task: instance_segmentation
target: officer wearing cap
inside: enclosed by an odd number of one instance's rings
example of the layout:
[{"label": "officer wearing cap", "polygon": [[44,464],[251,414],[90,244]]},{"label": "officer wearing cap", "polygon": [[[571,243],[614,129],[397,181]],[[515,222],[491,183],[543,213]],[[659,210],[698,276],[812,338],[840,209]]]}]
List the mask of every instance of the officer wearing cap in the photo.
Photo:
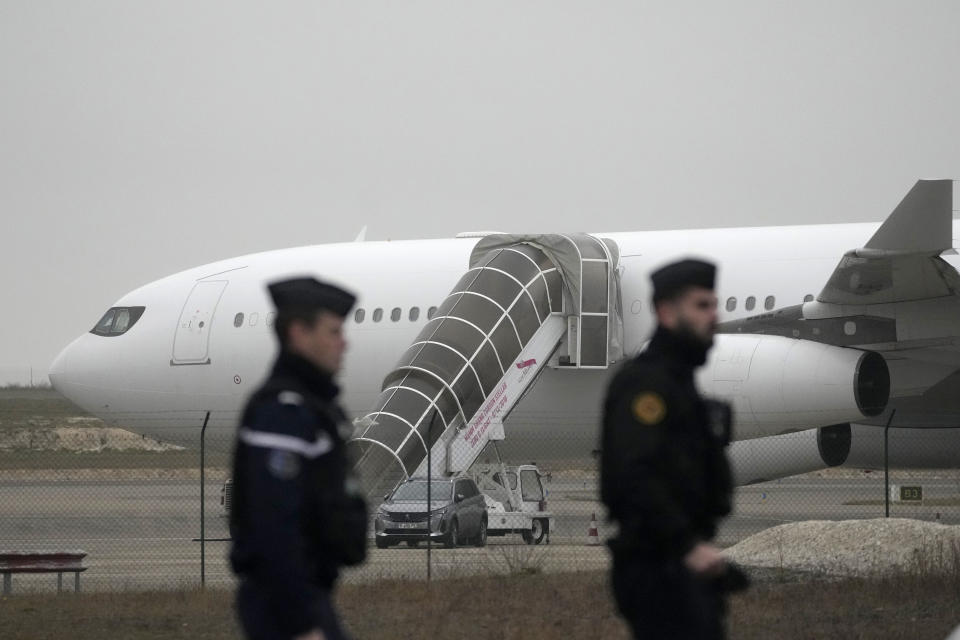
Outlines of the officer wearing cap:
[{"label": "officer wearing cap", "polygon": [[338,640],[345,637],[330,600],[340,567],[360,563],[366,554],[367,511],[357,482],[351,477],[344,449],[346,418],[337,401],[338,389],[334,381],[344,352],[343,321],[356,301],[352,294],[309,277],[273,283],[268,288],[277,310],[275,329],[281,348],[267,381],[252,395],[244,411],[236,440],[230,525],[232,537],[231,564],[240,579],[237,601],[238,615],[248,639]]},{"label": "officer wearing cap", "polygon": [[731,478],[723,447],[729,442],[730,407],[701,399],[694,384],[694,370],[705,363],[717,323],[717,299],[714,293],[715,266],[698,260],[684,260],[666,266],[652,274],[655,307],[658,324],[646,350],[620,368],[610,384],[604,405],[601,450],[601,494],[611,519],[619,523],[619,536],[609,542],[613,558],[613,587],[618,607],[638,638],[723,638],[723,583],[742,581],[743,575],[726,561],[712,542],[718,520],[730,512]]}]

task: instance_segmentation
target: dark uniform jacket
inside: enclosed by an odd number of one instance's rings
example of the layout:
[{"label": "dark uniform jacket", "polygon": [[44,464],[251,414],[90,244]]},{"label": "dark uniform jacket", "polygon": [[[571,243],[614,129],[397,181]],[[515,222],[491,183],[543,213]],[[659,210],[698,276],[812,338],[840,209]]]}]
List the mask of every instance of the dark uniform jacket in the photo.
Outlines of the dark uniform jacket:
[{"label": "dark uniform jacket", "polygon": [[613,553],[641,556],[661,560],[681,558],[698,542],[710,540],[715,534],[718,520],[730,512],[731,478],[723,447],[729,442],[729,406],[701,399],[694,385],[694,369],[704,363],[705,349],[660,327],[645,351],[624,365],[611,382],[605,402],[601,449],[601,495],[612,519],[620,523],[620,537],[610,542]]},{"label": "dark uniform jacket", "polygon": [[239,429],[234,457],[233,492],[230,525],[233,542],[230,559],[234,571],[267,600],[266,605],[280,628],[293,635],[318,627],[316,601],[332,589],[340,567],[361,562],[366,552],[366,509],[357,483],[350,477],[342,429],[346,418],[336,401],[338,389],[330,378],[305,359],[284,351],[280,355],[268,380],[249,400]]}]

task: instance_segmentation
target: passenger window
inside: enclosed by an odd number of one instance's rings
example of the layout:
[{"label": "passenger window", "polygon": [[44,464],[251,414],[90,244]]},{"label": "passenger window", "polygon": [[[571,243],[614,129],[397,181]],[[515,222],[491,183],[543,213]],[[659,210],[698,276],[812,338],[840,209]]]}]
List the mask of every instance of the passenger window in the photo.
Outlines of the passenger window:
[{"label": "passenger window", "polygon": [[775,305],[775,296],[767,296],[765,300],[764,306],[766,310],[772,310]]},{"label": "passenger window", "polygon": [[531,469],[520,471],[521,487],[522,497],[523,501],[540,501],[544,499],[543,489],[538,476],[536,472]]},{"label": "passenger window", "polygon": [[354,315],[354,321],[358,324],[363,322],[365,317],[365,310],[362,308],[358,308]]},{"label": "passenger window", "polygon": [[256,326],[259,320],[259,314],[255,312],[250,314],[249,323],[250,326]]},{"label": "passenger window", "polygon": [[433,318],[435,315],[437,311],[437,307],[436,306],[432,306],[428,309],[427,316],[428,320]]},{"label": "passenger window", "polygon": [[272,327],[274,323],[276,312],[269,312],[266,316],[265,320],[266,324],[268,327]]},{"label": "passenger window", "polygon": [[234,322],[234,326],[238,328],[242,326],[243,324],[244,319],[244,315],[241,311],[235,315]]},{"label": "passenger window", "polygon": [[373,314],[372,318],[374,322],[379,322],[382,320],[383,314],[383,309],[381,308],[376,308],[373,313]]},{"label": "passenger window", "polygon": [[402,310],[398,307],[392,310],[391,315],[391,321],[396,322],[400,320],[402,314]]},{"label": "passenger window", "polygon": [[756,302],[756,298],[753,296],[749,296],[745,301],[745,308],[747,311],[751,311],[755,308]]},{"label": "passenger window", "polygon": [[731,312],[735,310],[737,305],[737,301],[735,297],[731,297],[727,299],[725,307],[727,312]]},{"label": "passenger window", "polygon": [[412,307],[409,312],[409,321],[413,322],[417,321],[419,317],[420,311],[418,307]]}]

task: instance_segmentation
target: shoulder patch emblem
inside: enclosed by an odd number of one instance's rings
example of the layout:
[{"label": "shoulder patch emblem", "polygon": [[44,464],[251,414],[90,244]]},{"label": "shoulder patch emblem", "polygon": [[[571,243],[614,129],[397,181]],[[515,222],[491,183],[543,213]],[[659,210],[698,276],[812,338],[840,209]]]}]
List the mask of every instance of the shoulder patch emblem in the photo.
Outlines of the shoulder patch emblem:
[{"label": "shoulder patch emblem", "polygon": [[666,415],[667,409],[664,400],[660,394],[653,392],[644,392],[637,395],[632,402],[632,412],[637,421],[642,424],[652,426],[661,423]]}]

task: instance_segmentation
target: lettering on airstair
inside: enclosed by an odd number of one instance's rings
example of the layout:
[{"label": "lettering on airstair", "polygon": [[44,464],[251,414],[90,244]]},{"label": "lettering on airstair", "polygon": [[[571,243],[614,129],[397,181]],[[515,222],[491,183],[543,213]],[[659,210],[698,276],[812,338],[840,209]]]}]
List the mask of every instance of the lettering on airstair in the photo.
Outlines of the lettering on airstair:
[{"label": "lettering on airstair", "polygon": [[494,394],[489,397],[487,401],[471,422],[470,426],[466,429],[462,437],[465,441],[469,442],[471,447],[475,446],[479,443],[481,436],[485,435],[492,421],[500,417],[509,400],[509,396],[507,393],[507,382],[502,382],[499,386]]}]

